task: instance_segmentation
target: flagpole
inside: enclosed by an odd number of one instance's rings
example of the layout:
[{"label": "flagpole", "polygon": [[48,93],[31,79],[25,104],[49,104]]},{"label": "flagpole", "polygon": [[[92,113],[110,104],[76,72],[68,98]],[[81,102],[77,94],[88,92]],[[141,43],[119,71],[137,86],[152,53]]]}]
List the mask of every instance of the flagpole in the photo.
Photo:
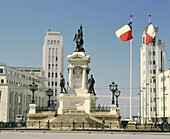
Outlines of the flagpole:
[{"label": "flagpole", "polygon": [[[133,122],[132,115],[132,38],[130,41],[130,121],[128,122]],[[133,15],[130,15],[131,21],[132,23],[132,19]]]},{"label": "flagpole", "polygon": [[[150,92],[151,88],[150,90],[151,86],[151,83],[149,83],[149,108],[148,107],[149,113],[148,121],[150,124],[151,120],[151,90]],[[151,56],[152,58],[152,50],[150,46],[150,42],[149,45],[148,48],[149,46],[148,50],[150,51],[149,54],[150,54],[149,57],[149,82],[150,82],[151,77],[150,68],[151,70],[150,64],[152,63],[150,63],[152,60]],[[151,15],[147,15],[149,16],[149,25],[151,21]]]}]

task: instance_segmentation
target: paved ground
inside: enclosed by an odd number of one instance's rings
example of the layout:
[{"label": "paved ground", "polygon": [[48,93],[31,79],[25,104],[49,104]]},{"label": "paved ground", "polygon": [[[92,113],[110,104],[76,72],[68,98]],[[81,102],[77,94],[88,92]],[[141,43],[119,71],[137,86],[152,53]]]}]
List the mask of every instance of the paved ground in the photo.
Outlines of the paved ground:
[{"label": "paved ground", "polygon": [[27,131],[10,131],[2,130],[0,133],[0,139],[55,139],[53,138],[58,139],[170,139],[170,133],[129,133],[105,132],[82,132],[64,131]]}]

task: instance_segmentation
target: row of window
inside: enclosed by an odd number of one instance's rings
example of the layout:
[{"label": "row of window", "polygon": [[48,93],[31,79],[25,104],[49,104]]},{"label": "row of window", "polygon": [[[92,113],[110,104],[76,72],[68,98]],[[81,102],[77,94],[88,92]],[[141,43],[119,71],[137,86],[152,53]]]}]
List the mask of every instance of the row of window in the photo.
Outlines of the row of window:
[{"label": "row of window", "polygon": [[149,63],[151,66],[152,64],[155,65],[155,60],[152,61],[151,59]]},{"label": "row of window", "polygon": [[61,42],[58,40],[49,40],[48,39],[47,44],[59,44]]},{"label": "row of window", "polygon": [[[51,75],[49,71],[48,76],[49,77],[54,77],[54,73],[52,71]],[[57,73],[55,73],[55,77],[57,77]]]},{"label": "row of window", "polygon": [[[155,51],[154,52],[153,50],[152,55],[155,56]],[[151,51],[149,51],[149,55],[151,55]]]},{"label": "row of window", "polygon": [[39,82],[39,80],[31,77],[29,76],[23,75],[25,74],[20,74],[16,72],[9,70],[5,69],[5,71],[2,69],[0,69],[0,73],[7,73],[14,76],[26,79],[31,80],[37,82]]},{"label": "row of window", "polygon": [[[55,86],[53,85],[57,86],[57,82],[52,81],[51,84],[51,86]],[[50,82],[48,82],[48,86],[50,86]],[[54,83],[55,83],[55,84],[54,85]]]},{"label": "row of window", "polygon": [[[22,87],[27,88],[29,88],[29,85],[17,82],[9,80],[8,79],[6,83],[9,84],[7,83],[11,84]],[[5,83],[5,80],[3,79],[1,79],[0,83],[3,84]]]}]

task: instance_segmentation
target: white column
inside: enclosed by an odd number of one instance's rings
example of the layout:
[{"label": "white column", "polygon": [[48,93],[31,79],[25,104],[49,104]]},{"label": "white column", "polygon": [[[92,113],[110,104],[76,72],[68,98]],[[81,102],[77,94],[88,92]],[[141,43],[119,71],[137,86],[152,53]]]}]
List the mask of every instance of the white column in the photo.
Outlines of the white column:
[{"label": "white column", "polygon": [[72,88],[73,88],[73,67],[69,67],[69,87]]},{"label": "white column", "polygon": [[87,68],[85,67],[83,67],[83,71],[82,80],[82,89],[86,89],[86,88],[87,84],[86,86],[87,80]]}]

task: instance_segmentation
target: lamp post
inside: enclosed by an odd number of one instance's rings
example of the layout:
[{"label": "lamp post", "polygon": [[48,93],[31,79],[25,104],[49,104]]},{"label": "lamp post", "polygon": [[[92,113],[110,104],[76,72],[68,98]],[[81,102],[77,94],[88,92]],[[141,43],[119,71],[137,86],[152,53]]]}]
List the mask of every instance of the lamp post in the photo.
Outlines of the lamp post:
[{"label": "lamp post", "polygon": [[118,85],[114,83],[114,80],[109,86],[110,90],[112,93],[112,104],[115,104],[115,101],[114,96],[116,96],[116,104],[118,108],[118,98],[120,95],[120,91],[118,91]]},{"label": "lamp post", "polygon": [[49,88],[46,92],[46,94],[49,98],[48,105],[49,108],[50,106],[50,99],[52,95],[53,97],[53,93],[54,93],[52,89]]},{"label": "lamp post", "polygon": [[117,85],[115,85],[114,80],[109,86],[110,90],[112,93],[112,104],[115,104],[114,95],[114,94],[116,90],[115,89]]},{"label": "lamp post", "polygon": [[32,90],[32,100],[31,101],[33,105],[35,103],[34,94],[35,91],[38,90],[38,85],[34,83],[34,80],[33,83],[29,85],[30,87],[31,92]]},{"label": "lamp post", "polygon": [[118,108],[118,98],[120,95],[121,91],[116,90],[118,91],[115,92],[116,100],[116,105]]}]

